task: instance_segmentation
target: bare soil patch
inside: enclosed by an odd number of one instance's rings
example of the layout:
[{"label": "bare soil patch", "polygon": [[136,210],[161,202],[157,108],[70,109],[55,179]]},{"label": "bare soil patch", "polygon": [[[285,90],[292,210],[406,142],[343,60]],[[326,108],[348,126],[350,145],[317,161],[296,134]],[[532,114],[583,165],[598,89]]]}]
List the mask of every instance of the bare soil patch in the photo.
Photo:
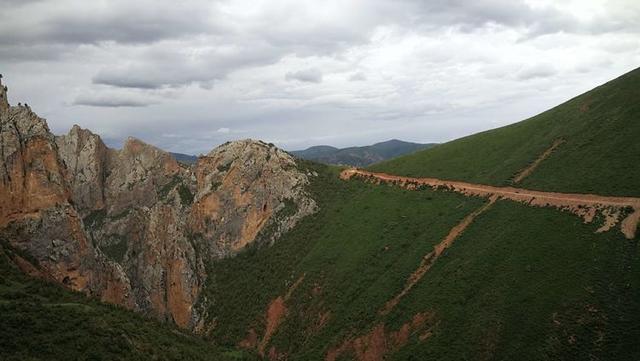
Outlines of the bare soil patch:
[{"label": "bare soil patch", "polygon": [[523,170],[517,174],[513,180],[515,184],[519,183],[525,178],[531,174],[540,164],[552,154],[555,149],[566,141],[563,139],[556,139],[550,147],[543,152],[536,160]]}]

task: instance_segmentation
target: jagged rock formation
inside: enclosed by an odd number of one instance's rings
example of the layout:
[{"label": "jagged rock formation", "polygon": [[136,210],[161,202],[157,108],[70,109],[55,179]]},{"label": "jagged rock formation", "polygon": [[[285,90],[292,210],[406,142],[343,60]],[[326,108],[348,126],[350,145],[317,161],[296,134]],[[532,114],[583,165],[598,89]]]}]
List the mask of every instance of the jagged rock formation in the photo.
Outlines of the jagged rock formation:
[{"label": "jagged rock formation", "polygon": [[[97,296],[106,301],[134,308],[130,286],[120,266],[105,259],[93,246],[85,232],[82,220],[73,205],[71,193],[66,180],[67,170],[58,154],[54,138],[43,119],[39,118],[26,106],[3,108],[0,112],[0,156],[2,160],[0,171],[0,237],[11,246],[28,253],[36,262],[42,274],[73,289]],[[25,267],[26,259],[19,263]],[[2,96],[6,100],[6,90]]]},{"label": "jagged rock formation", "polygon": [[[192,232],[206,239],[216,240],[209,245],[212,252],[218,256],[228,256],[240,250],[253,241],[275,215],[279,215],[278,222],[270,224],[272,233],[264,236],[271,242],[294,225],[297,220],[315,211],[315,202],[306,196],[303,189],[308,182],[307,176],[297,170],[295,160],[285,152],[271,145],[248,140],[224,144],[207,155],[199,158],[195,166],[195,176],[197,183],[197,191],[189,221]],[[229,226],[222,228],[218,226],[222,221]]]},{"label": "jagged rock formation", "polygon": [[[207,277],[204,265],[216,258],[232,256],[254,242],[271,243],[303,217],[314,212],[317,206],[304,190],[309,177],[298,170],[294,159],[285,152],[259,141],[247,140],[225,144],[203,157],[190,167],[180,164],[168,153],[133,138],[127,140],[122,150],[109,149],[97,135],[75,125],[66,136],[53,136],[44,121],[26,107],[10,107],[0,105],[0,151],[4,166],[0,170],[0,237],[9,241],[10,245],[32,256],[40,273],[73,289],[174,322],[179,326],[196,330],[201,329],[204,316],[196,304],[206,302],[200,299],[200,292]],[[0,103],[6,102],[6,89],[0,85]]]}]

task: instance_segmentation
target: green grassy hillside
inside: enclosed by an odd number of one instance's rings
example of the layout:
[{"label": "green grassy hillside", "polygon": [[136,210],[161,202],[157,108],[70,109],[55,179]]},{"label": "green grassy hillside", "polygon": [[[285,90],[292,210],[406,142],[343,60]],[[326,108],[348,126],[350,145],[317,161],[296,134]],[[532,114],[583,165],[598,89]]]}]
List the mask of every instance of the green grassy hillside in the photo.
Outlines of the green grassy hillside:
[{"label": "green grassy hillside", "polygon": [[564,143],[525,180],[520,186],[533,189],[613,195],[640,196],[640,169],[638,163],[640,153],[640,68],[629,73],[537,116],[515,124],[477,134],[437,146],[431,149],[398,158],[372,166],[370,170],[417,177],[433,177],[497,185],[507,185],[519,171],[528,166],[557,139],[565,139]]},{"label": "green grassy hillside", "polygon": [[[579,217],[552,209],[532,208],[508,201],[500,201],[477,219],[388,315],[379,312],[387,301],[399,292],[422,258],[465,216],[482,205],[486,200],[429,190],[409,191],[386,185],[373,185],[357,181],[344,182],[337,180],[336,169],[313,165],[320,175],[313,183],[314,194],[320,199],[321,212],[306,220],[271,247],[251,250],[235,258],[223,260],[211,265],[210,272],[215,275],[207,290],[209,297],[217,299],[209,311],[217,326],[210,334],[216,341],[227,346],[238,345],[253,329],[259,343],[268,327],[269,302],[288,293],[295,281],[304,277],[285,302],[286,312],[264,348],[294,360],[323,359],[328,351],[351,339],[371,333],[378,325],[384,325],[389,343],[394,339],[389,332],[400,329],[417,314],[430,313],[429,337],[421,340],[426,331],[411,331],[406,345],[386,354],[386,359],[403,360],[517,359],[526,360],[567,359],[630,360],[640,358],[640,350],[635,341],[640,335],[640,253],[637,241],[627,241],[618,230],[595,234],[597,224],[584,224]],[[357,359],[354,353],[344,353],[338,359]]]},{"label": "green grassy hillside", "polygon": [[[301,319],[289,318],[282,331],[275,335],[274,344],[286,350],[294,345],[289,341],[305,336],[305,330],[322,312],[330,312],[332,320],[319,334],[312,349],[304,350],[318,357],[326,345],[352,328],[359,329],[367,326],[377,318],[377,312],[393,293],[400,290],[405,280],[426,253],[446,235],[450,229],[468,213],[482,204],[484,200],[433,191],[413,192],[392,187],[368,185],[360,182],[343,182],[338,179],[337,169],[306,163],[320,174],[311,185],[315,198],[319,200],[320,212],[306,219],[271,247],[247,251],[234,258],[222,260],[212,265],[208,271],[214,276],[208,286],[209,297],[216,300],[209,311],[219,327],[212,332],[217,341],[229,346],[236,345],[252,327],[259,331],[264,329],[264,314],[269,302],[279,295],[283,295],[295,280],[304,275],[304,280],[292,295],[292,304],[299,309]],[[315,300],[307,300],[315,287],[321,288]],[[305,319],[306,311],[315,313]]]},{"label": "green grassy hillside", "polygon": [[243,352],[215,347],[212,343],[169,326],[146,318],[139,314],[93,300],[81,294],[66,290],[59,286],[28,277],[16,269],[6,256],[11,250],[0,247],[0,359],[4,361],[47,360],[209,360],[234,360],[251,359]]},{"label": "green grassy hillside", "polygon": [[637,241],[628,241],[618,232],[595,234],[595,225],[585,225],[575,216],[549,209],[532,208],[507,201],[500,201],[488,212],[480,216],[414,290],[391,318],[402,320],[407,315],[427,307],[435,310],[443,321],[429,342],[411,344],[393,356],[397,360],[406,360],[418,354],[418,359],[458,360],[462,359],[543,360],[634,360],[640,356],[640,348],[635,340],[640,334],[640,249]]}]

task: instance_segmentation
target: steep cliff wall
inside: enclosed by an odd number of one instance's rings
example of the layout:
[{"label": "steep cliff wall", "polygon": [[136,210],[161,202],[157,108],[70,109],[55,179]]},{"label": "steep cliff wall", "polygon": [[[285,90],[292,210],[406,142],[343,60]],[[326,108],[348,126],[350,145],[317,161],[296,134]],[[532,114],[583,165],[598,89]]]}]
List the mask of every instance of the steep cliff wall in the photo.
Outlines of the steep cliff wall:
[{"label": "steep cliff wall", "polygon": [[101,297],[103,300],[134,308],[128,280],[120,266],[104,258],[95,248],[86,234],[82,220],[73,204],[70,187],[67,181],[67,170],[59,156],[56,144],[44,120],[38,117],[26,106],[4,108],[0,113],[0,156],[2,163],[0,170],[0,238],[10,246],[28,253],[35,267],[40,268],[43,275],[76,290]]}]

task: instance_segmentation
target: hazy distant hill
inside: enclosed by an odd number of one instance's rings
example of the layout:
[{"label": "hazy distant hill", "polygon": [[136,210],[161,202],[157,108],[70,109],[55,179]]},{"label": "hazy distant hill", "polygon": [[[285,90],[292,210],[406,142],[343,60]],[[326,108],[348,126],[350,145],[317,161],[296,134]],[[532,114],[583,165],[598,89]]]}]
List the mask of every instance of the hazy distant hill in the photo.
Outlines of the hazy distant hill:
[{"label": "hazy distant hill", "polygon": [[177,161],[182,163],[189,164],[194,164],[197,160],[197,156],[179,153],[170,153]]},{"label": "hazy distant hill", "polygon": [[394,139],[388,141],[377,143],[369,146],[342,148],[343,149],[325,145],[311,147],[305,150],[293,151],[291,153],[300,158],[328,164],[359,166],[367,166],[372,164],[432,147],[437,144],[423,144],[408,142]]}]

